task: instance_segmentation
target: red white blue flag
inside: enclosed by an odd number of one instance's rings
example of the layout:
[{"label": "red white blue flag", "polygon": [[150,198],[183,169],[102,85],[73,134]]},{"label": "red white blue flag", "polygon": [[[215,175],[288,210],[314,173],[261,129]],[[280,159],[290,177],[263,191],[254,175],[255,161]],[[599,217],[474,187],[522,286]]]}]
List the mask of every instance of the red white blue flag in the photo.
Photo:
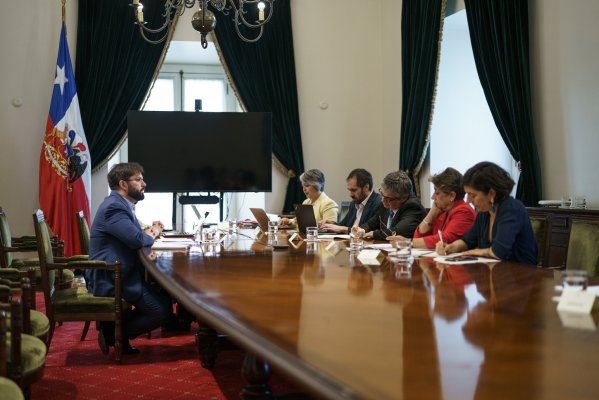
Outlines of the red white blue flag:
[{"label": "red white blue flag", "polygon": [[61,30],[54,84],[45,134],[40,157],[39,193],[40,207],[45,214],[46,220],[53,231],[64,243],[65,256],[81,253],[76,214],[83,210],[89,225],[90,215],[91,183],[91,160],[88,146],[83,129],[74,75],[66,35],[64,22]]}]

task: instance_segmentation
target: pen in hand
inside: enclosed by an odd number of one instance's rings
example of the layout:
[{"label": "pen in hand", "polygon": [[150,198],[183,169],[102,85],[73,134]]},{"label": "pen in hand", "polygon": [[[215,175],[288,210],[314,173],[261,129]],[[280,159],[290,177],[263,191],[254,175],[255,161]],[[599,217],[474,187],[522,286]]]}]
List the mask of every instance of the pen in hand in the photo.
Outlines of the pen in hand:
[{"label": "pen in hand", "polygon": [[444,243],[441,229],[438,230],[438,234],[440,241],[440,242],[442,246],[446,245]]}]

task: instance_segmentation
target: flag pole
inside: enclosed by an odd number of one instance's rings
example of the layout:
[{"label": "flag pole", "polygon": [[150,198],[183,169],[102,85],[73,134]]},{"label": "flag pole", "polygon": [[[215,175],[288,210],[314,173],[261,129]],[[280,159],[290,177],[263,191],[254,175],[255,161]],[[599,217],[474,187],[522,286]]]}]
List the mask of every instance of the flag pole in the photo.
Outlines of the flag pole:
[{"label": "flag pole", "polygon": [[61,0],[62,6],[62,22],[65,26],[66,28],[66,0]]}]

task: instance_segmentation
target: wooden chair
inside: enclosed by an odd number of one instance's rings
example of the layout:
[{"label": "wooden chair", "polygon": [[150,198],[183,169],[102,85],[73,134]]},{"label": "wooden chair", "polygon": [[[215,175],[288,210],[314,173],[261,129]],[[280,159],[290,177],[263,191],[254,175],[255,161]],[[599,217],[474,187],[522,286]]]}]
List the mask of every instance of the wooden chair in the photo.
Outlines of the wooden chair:
[{"label": "wooden chair", "polygon": [[548,216],[539,217],[537,216],[529,216],[533,232],[537,243],[538,255],[538,261],[537,265],[541,267],[545,265],[544,262],[545,262],[548,251],[549,242],[548,237],[549,232],[548,231]]},{"label": "wooden chair", "polygon": [[[116,360],[120,363],[122,351],[121,343],[122,335],[121,323],[122,319],[121,286],[121,268],[120,263],[108,264],[102,261],[95,261],[83,260],[79,257],[74,257],[69,259],[55,258],[51,250],[50,235],[42,210],[37,210],[33,215],[43,288],[46,305],[46,313],[50,322],[49,342],[48,346],[50,346],[54,330],[55,322],[68,321],[115,321],[115,340]],[[89,293],[86,288],[79,287],[64,289],[56,289],[52,294],[50,285],[51,277],[55,272],[55,271],[65,268],[86,270],[103,269],[113,271],[115,279],[115,297],[96,297]]]},{"label": "wooden chair", "polygon": [[16,299],[11,299],[9,303],[0,302],[0,310],[10,316],[10,332],[6,334],[6,341],[8,349],[7,376],[16,383],[21,388],[26,399],[30,399],[30,388],[31,384],[38,381],[43,375],[43,371],[47,349],[44,343],[37,338],[23,333],[22,315],[23,315],[21,300]]},{"label": "wooden chair", "polygon": [[2,398],[8,400],[20,400],[24,399],[23,393],[19,387],[15,382],[8,378],[8,352],[7,329],[7,320],[8,320],[6,312],[0,310],[0,393],[2,394]]},{"label": "wooden chair", "polygon": [[[0,268],[14,268],[22,270],[30,268],[35,268],[36,274],[36,280],[31,285],[41,290],[41,274],[39,270],[39,260],[36,258],[15,258],[12,253],[18,253],[37,252],[37,246],[35,236],[12,237],[9,223],[5,213],[0,206]],[[70,287],[73,281],[74,275],[72,270],[64,269],[58,278],[57,286],[66,287]],[[51,240],[53,251],[56,256],[62,256],[64,247],[63,242],[59,240],[57,236],[51,234]]]},{"label": "wooden chair", "polygon": [[8,302],[15,296],[21,299],[23,306],[23,313],[22,317],[23,323],[23,332],[39,339],[46,344],[48,343],[49,331],[50,324],[48,319],[44,313],[36,310],[35,292],[31,286],[30,282],[35,279],[35,272],[30,269],[28,277],[22,277],[23,272],[15,269],[5,269],[1,272],[13,272],[12,276],[0,278],[0,302]]},{"label": "wooden chair", "polygon": [[574,219],[571,226],[566,263],[566,269],[575,269],[586,270],[591,277],[599,276],[599,222],[583,221]]}]

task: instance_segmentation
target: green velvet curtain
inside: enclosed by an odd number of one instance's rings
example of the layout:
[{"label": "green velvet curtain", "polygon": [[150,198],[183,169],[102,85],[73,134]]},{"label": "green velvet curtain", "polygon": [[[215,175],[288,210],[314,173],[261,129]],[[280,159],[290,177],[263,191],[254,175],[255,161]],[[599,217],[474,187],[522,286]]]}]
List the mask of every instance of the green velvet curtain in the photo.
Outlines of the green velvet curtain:
[{"label": "green velvet curtain", "polygon": [[418,178],[421,166],[427,152],[430,139],[429,130],[433,107],[439,59],[439,51],[445,5],[445,0],[404,0],[402,7],[402,91],[403,97],[400,146],[400,169],[407,171],[413,181],[418,194]]},{"label": "green velvet curtain", "polygon": [[[217,11],[213,11],[217,18],[217,26],[215,32],[225,66],[247,111],[254,112],[273,112],[273,153],[288,171],[289,181],[287,188],[283,212],[293,211],[293,204],[301,203],[305,197],[302,191],[298,176],[304,171],[303,155],[298,106],[290,5],[290,0],[276,0],[272,18],[265,26],[262,38],[254,43],[245,43],[237,36],[231,15],[225,15]],[[250,31],[245,31],[250,38],[256,35]],[[247,20],[253,20],[251,15]]]},{"label": "green velvet curtain", "polygon": [[[92,159],[92,167],[102,165],[121,141],[127,129],[126,115],[128,110],[139,110],[150,86],[165,44],[152,45],[143,41],[134,22],[133,11],[129,1],[117,0],[79,0],[77,43],[76,54],[76,80],[82,120]],[[161,2],[148,2],[144,6],[144,18],[152,26],[158,26],[164,9]]]},{"label": "green velvet curtain", "polygon": [[533,129],[529,67],[528,0],[466,0],[465,5],[474,57],[479,77],[490,109],[497,127],[513,158],[519,161],[521,173],[517,188],[516,197],[528,206],[536,206],[541,197],[542,192],[540,163]]}]

